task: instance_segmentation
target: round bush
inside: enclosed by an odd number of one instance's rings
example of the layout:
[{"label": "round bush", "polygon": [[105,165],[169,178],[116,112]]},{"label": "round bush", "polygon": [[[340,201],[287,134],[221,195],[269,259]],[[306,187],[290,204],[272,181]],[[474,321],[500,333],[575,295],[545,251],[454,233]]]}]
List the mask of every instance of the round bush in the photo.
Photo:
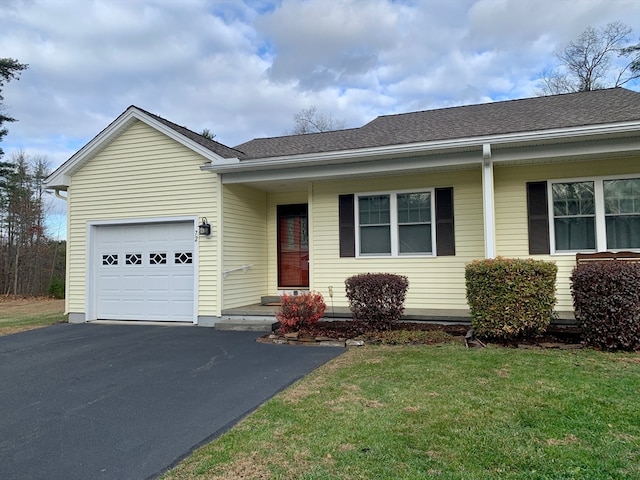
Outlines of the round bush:
[{"label": "round bush", "polygon": [[576,320],[583,330],[583,338],[588,345],[608,350],[625,350],[629,351],[640,350],[640,262],[611,261],[595,261],[578,265],[573,271],[570,279]]},{"label": "round bush", "polygon": [[554,315],[554,307],[556,302],[555,287],[557,267],[554,263],[529,259],[507,259],[499,257],[495,259],[479,260],[467,265],[465,271],[467,300],[470,308],[473,326],[477,334],[483,337],[509,340],[519,338],[536,336],[545,331]]}]

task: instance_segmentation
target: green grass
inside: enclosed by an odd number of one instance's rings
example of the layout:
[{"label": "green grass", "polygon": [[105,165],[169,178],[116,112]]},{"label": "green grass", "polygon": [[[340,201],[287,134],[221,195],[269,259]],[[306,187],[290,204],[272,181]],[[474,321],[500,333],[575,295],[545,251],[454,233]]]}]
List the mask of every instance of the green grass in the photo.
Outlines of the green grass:
[{"label": "green grass", "polygon": [[640,479],[640,355],[603,353],[595,351],[523,350],[494,347],[468,350],[456,343],[439,346],[407,347],[367,347],[351,350],[278,395],[216,441],[200,449],[163,478],[168,479],[232,479],[237,478],[310,479]]},{"label": "green grass", "polygon": [[67,321],[67,316],[61,313],[24,313],[7,315],[0,312],[0,336],[43,327]]}]

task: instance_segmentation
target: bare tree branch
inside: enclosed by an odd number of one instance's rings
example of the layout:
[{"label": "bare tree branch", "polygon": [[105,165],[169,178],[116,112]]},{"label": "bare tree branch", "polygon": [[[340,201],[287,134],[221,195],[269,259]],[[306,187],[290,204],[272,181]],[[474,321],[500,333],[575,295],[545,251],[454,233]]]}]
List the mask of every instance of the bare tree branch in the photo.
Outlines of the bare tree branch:
[{"label": "bare tree branch", "polygon": [[[640,78],[640,68],[637,52],[640,46],[625,46],[632,31],[630,27],[618,21],[610,23],[600,29],[589,27],[582,32],[576,39],[568,43],[564,49],[556,54],[556,58],[559,62],[559,66],[542,73],[536,94],[543,95],[585,91],[611,87],[618,87],[636,78]],[[613,71],[612,61],[615,56],[622,57],[632,57],[631,62],[619,70],[617,74]],[[615,80],[611,81],[612,75]]]},{"label": "bare tree branch", "polygon": [[331,115],[328,115],[318,112],[316,106],[312,106],[308,107],[293,115],[294,122],[294,126],[292,130],[283,132],[286,134],[292,135],[314,133],[345,129],[345,121],[337,119]]}]

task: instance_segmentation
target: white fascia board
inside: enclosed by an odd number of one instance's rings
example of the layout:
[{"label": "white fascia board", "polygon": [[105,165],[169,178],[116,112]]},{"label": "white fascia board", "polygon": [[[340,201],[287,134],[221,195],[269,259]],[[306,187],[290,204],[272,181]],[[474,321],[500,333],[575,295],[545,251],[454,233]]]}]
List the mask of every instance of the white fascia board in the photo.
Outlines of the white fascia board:
[{"label": "white fascia board", "polygon": [[[287,168],[304,167],[310,164],[326,164],[347,162],[362,162],[384,157],[395,157],[423,155],[436,155],[445,150],[470,149],[482,151],[484,144],[503,145],[532,142],[558,141],[562,139],[595,137],[609,134],[619,134],[633,132],[640,132],[640,121],[576,127],[559,129],[456,139],[452,140],[425,142],[358,149],[266,158],[242,161],[231,165],[202,165],[202,169],[222,174],[282,169]],[[456,165],[454,157],[449,165]]]},{"label": "white fascia board", "polygon": [[53,189],[59,191],[66,191],[71,184],[71,176],[67,174],[62,173],[58,173],[57,170],[50,175],[50,176],[46,178],[44,184],[43,183],[44,188],[49,190]]},{"label": "white fascia board", "polygon": [[388,174],[403,174],[436,169],[463,168],[478,166],[482,163],[482,157],[477,150],[463,152],[449,153],[438,156],[431,157],[427,155],[420,156],[376,159],[365,162],[324,163],[302,167],[284,166],[275,169],[244,171],[228,171],[221,175],[223,185],[250,182],[264,182],[282,180],[306,180],[313,181],[339,179],[356,176]]},{"label": "white fascia board", "polygon": [[614,156],[624,154],[640,154],[640,137],[619,137],[621,138],[593,140],[587,139],[578,142],[522,146],[524,147],[515,146],[511,148],[496,148],[494,143],[492,158],[495,163],[516,163],[536,160],[545,161],[574,157]]},{"label": "white fascia board", "polygon": [[45,188],[56,188],[63,190],[69,186],[71,176],[91,158],[98,153],[135,121],[139,120],[202,156],[210,162],[228,163],[236,159],[231,160],[222,158],[210,150],[193,141],[134,107],[130,107],[119,117],[53,172],[45,181]]}]

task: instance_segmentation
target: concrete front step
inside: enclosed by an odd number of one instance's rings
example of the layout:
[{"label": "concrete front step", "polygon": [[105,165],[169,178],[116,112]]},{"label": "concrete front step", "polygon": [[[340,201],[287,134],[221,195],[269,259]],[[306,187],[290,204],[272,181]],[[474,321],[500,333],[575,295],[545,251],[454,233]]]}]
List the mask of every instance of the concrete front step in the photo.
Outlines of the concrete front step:
[{"label": "concrete front step", "polygon": [[268,332],[273,331],[273,325],[276,323],[274,317],[252,316],[227,316],[215,324],[214,328],[218,330],[229,331],[245,331]]},{"label": "concrete front step", "polygon": [[280,297],[278,296],[263,296],[262,298],[261,296],[261,301],[260,305],[265,306],[275,306],[280,305]]}]

